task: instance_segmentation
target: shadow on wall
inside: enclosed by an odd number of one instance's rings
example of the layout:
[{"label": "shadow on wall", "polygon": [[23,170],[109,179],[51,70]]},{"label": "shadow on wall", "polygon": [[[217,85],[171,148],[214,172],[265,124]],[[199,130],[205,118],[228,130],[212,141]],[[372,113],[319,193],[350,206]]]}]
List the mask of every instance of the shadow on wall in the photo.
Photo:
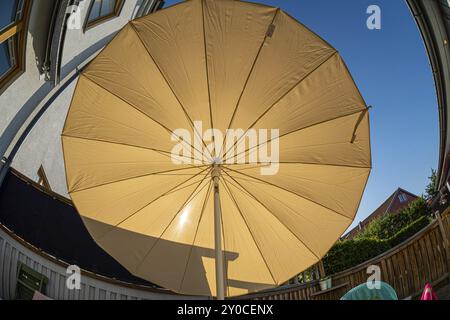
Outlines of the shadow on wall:
[{"label": "shadow on wall", "polygon": [[[110,42],[117,32],[114,33],[98,41],[72,58],[71,60],[61,67],[61,79],[63,79],[72,71],[98,51],[104,47]],[[63,50],[63,56],[64,54],[64,48]]]},{"label": "shadow on wall", "polygon": [[[13,119],[10,121],[0,137],[0,155],[4,155],[6,151],[18,132],[21,128],[30,115],[36,108],[39,103],[45,98],[47,94],[51,91],[52,87],[51,83],[46,82],[33,93],[28,99],[21,107],[19,111],[15,114]],[[20,97],[20,93],[17,93],[17,96]],[[13,103],[16,101],[12,101],[12,105]],[[15,96],[14,94],[11,96]]]}]

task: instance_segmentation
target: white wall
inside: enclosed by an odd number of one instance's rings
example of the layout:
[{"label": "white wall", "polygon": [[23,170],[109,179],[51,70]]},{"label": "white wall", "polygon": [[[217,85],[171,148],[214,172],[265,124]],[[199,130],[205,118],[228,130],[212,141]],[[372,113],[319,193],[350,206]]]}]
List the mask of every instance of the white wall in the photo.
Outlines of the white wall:
[{"label": "white wall", "polygon": [[18,115],[20,110],[32,110],[40,100],[44,98],[51,88],[50,83],[46,83],[44,80],[40,80],[40,73],[36,61],[37,53],[35,47],[35,43],[40,42],[45,42],[47,30],[42,23],[41,16],[42,6],[39,1],[34,1],[33,4],[29,22],[29,30],[34,30],[28,33],[26,45],[26,51],[25,72],[12,83],[0,96],[0,146],[6,141],[8,137],[14,136],[17,130],[18,123],[13,123],[14,118]]},{"label": "white wall", "polygon": [[77,80],[74,80],[56,99],[33,128],[20,148],[12,163],[13,167],[34,181],[38,180],[37,171],[42,164],[48,180],[53,191],[68,198],[65,176],[64,162],[62,152],[61,137],[60,137]]},{"label": "white wall", "polygon": [[[104,46],[114,35],[118,31],[129,21],[133,18],[136,8],[143,0],[126,0],[119,17],[113,18],[94,26],[86,30],[67,30],[63,52],[61,73],[61,77],[65,76],[79,64]],[[91,0],[84,0],[80,2],[81,14],[81,18],[82,24],[86,20]]]},{"label": "white wall", "polygon": [[[36,181],[39,167],[43,166],[53,191],[67,197],[61,145],[59,138],[71,99],[76,81],[73,81],[50,106],[26,138],[13,161],[12,166],[27,176]],[[49,0],[34,1],[30,18],[26,54],[26,70],[0,97],[0,150],[5,149],[22,126],[24,119],[24,115],[29,115],[43,99],[51,95],[52,86],[40,78],[40,74],[36,61],[36,38],[43,39],[47,37],[46,31],[40,33],[39,29],[45,29],[41,19],[42,3]],[[143,0],[125,0],[120,16],[111,19],[94,26],[86,30],[67,30],[62,55],[61,79],[68,78],[73,71],[81,64],[85,63],[95,56],[126,23],[134,17]],[[84,0],[80,2],[81,14],[81,21],[83,25],[88,14],[90,0]],[[40,7],[36,3],[41,3]]]}]

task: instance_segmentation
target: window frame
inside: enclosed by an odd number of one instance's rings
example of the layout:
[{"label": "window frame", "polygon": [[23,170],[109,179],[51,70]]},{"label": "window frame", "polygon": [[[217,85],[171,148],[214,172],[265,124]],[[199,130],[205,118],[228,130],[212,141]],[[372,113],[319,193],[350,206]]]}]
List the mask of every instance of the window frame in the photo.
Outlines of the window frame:
[{"label": "window frame", "polygon": [[405,203],[407,200],[407,198],[405,194],[404,193],[400,193],[402,194],[398,194],[400,195],[398,196],[401,203]]},{"label": "window frame", "polygon": [[14,43],[13,54],[14,54],[13,58],[15,61],[15,65],[10,68],[3,76],[0,76],[0,92],[3,92],[13,81],[16,77],[25,71],[25,63],[26,59],[25,55],[28,24],[33,0],[23,0],[23,5],[21,9],[21,19],[5,27],[0,33],[0,43],[6,42],[13,38]]},{"label": "window frame", "polygon": [[134,19],[136,19],[144,16],[156,11],[156,9],[165,1],[157,0],[143,0],[138,9],[134,17]]},{"label": "window frame", "polygon": [[114,11],[110,14],[94,19],[90,21],[89,18],[91,14],[91,12],[95,3],[95,0],[91,0],[87,13],[85,21],[83,31],[84,29],[84,32],[100,24],[107,21],[120,16],[122,10],[125,3],[125,1],[123,0],[114,0],[116,1]]}]

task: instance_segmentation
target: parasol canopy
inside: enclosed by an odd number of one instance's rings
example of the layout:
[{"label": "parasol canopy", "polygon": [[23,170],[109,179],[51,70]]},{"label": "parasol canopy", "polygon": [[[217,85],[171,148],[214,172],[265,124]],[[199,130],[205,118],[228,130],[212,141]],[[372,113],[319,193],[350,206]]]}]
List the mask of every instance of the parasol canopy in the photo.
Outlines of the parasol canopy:
[{"label": "parasol canopy", "polygon": [[80,75],[63,131],[62,138],[68,191],[89,232],[98,244],[133,274],[179,293],[198,295],[234,296],[280,285],[320,260],[353,221],[371,168],[369,125],[367,107],[338,52],[310,30],[281,10],[257,4],[228,0],[193,0],[181,3],[128,23]]}]

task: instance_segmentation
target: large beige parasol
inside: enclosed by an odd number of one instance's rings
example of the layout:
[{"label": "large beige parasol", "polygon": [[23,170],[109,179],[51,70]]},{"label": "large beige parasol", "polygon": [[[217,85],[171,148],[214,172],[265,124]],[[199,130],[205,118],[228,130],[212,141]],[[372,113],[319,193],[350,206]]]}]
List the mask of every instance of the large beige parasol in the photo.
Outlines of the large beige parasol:
[{"label": "large beige parasol", "polygon": [[280,9],[238,1],[191,0],[128,23],[80,76],[62,135],[68,191],[87,228],[97,243],[132,273],[176,292],[195,295],[234,296],[279,285],[320,260],[351,223],[357,210],[371,167],[369,124],[367,108],[344,63],[335,49]]}]

